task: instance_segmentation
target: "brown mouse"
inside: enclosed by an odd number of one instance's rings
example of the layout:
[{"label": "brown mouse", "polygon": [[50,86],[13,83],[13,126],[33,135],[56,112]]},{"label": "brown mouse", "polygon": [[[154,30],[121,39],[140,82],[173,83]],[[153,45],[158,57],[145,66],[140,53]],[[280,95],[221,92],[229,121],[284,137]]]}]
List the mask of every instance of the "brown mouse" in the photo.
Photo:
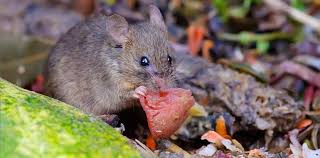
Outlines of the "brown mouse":
[{"label": "brown mouse", "polygon": [[159,87],[164,85],[170,87],[175,85],[175,59],[173,56],[173,50],[169,44],[167,30],[161,14],[157,7],[151,5],[149,8],[149,20],[144,21],[134,24],[129,24],[124,18],[119,15],[115,14],[108,16],[101,14],[93,16],[73,27],[65,34],[60,39],[49,54],[47,69],[47,84],[50,95],[56,98],[79,108],[84,112],[96,115],[115,113],[132,106],[139,104],[137,98],[141,95],[145,95],[147,89],[159,89]]}]

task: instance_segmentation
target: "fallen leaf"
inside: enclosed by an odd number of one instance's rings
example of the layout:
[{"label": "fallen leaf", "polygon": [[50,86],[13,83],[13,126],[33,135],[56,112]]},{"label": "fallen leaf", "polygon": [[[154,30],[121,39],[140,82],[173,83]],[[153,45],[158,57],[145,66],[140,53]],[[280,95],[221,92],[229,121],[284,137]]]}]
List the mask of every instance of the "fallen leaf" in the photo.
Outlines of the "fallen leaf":
[{"label": "fallen leaf", "polygon": [[231,140],[234,145],[238,148],[243,151],[245,151],[244,147],[235,139],[233,139]]},{"label": "fallen leaf", "polygon": [[313,145],[315,149],[318,149],[319,145],[318,141],[319,137],[318,138],[319,134],[320,124],[316,124],[314,127],[314,129],[312,131],[311,136],[311,140]]},{"label": "fallen leaf", "polygon": [[153,151],[154,150],[156,149],[156,143],[151,134],[149,134],[146,140],[146,146]]},{"label": "fallen leaf", "polygon": [[227,132],[226,123],[224,118],[223,115],[220,115],[218,119],[216,121],[216,125],[215,129],[217,133],[221,135],[223,137],[229,139],[227,138],[231,138],[230,137]]},{"label": "fallen leaf", "polygon": [[208,145],[200,149],[199,149],[197,153],[202,156],[207,156],[209,157],[214,155],[217,150],[217,148],[212,144],[208,144]]},{"label": "fallen leaf", "polygon": [[203,27],[199,26],[190,25],[188,29],[187,28],[188,40],[188,46],[190,51],[193,56],[196,56],[200,49],[201,45],[201,43],[204,37],[205,29]]},{"label": "fallen leaf", "polygon": [[308,119],[304,119],[300,121],[299,121],[296,126],[296,128],[301,129],[305,128],[312,124],[312,120]]},{"label": "fallen leaf", "polygon": [[201,140],[206,140],[212,143],[219,143],[223,140],[226,139],[217,133],[218,132],[213,131],[210,131],[206,132],[206,133],[202,135]]},{"label": "fallen leaf", "polygon": [[189,111],[189,115],[193,117],[206,117],[208,116],[208,112],[206,111],[202,105],[200,105],[196,102],[190,109]]},{"label": "fallen leaf", "polygon": [[310,84],[318,87],[319,89],[320,87],[320,73],[318,73],[304,66],[297,63],[295,63],[291,61],[285,61],[281,63],[276,70],[280,72],[278,75],[279,76],[274,79],[277,80],[284,74],[289,74],[297,76],[302,79],[306,81]]},{"label": "fallen leaf", "polygon": [[237,152],[242,153],[243,151],[238,148],[233,144],[232,143],[231,141],[227,139],[223,139],[222,141],[221,139],[221,143],[229,150],[233,152]]}]

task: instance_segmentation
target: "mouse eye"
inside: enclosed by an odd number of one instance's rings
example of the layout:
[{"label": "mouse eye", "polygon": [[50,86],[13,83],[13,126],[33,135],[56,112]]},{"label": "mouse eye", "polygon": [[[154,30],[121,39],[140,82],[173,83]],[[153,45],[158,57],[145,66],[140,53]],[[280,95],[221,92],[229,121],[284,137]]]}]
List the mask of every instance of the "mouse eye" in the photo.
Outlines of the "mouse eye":
[{"label": "mouse eye", "polygon": [[167,57],[167,62],[168,60],[169,64],[172,64],[172,58],[169,54]]},{"label": "mouse eye", "polygon": [[143,56],[142,58],[141,56],[140,65],[143,66],[149,66],[149,59],[147,57]]}]

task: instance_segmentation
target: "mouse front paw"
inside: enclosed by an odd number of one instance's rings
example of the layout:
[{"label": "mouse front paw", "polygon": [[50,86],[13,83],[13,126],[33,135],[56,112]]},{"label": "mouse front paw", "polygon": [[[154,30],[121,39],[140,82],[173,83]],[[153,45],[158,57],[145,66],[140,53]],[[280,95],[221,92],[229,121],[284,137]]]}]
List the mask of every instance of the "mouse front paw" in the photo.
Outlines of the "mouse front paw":
[{"label": "mouse front paw", "polygon": [[134,90],[134,92],[133,97],[138,98],[140,98],[140,96],[145,96],[147,91],[147,88],[144,86],[140,86],[138,87]]}]

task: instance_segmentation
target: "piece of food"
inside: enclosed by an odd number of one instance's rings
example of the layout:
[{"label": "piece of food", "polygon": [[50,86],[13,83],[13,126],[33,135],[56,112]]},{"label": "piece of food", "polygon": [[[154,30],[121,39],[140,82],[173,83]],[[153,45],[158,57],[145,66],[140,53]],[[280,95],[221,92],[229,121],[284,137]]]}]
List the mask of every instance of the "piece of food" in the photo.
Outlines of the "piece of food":
[{"label": "piece of food", "polygon": [[181,125],[188,116],[188,110],[194,105],[195,101],[192,95],[191,91],[179,88],[169,88],[171,89],[162,90],[159,92],[152,91],[148,91],[145,97],[140,97],[140,102],[143,108],[146,113],[149,128],[152,135],[155,139],[162,138],[166,138],[171,136]]}]

